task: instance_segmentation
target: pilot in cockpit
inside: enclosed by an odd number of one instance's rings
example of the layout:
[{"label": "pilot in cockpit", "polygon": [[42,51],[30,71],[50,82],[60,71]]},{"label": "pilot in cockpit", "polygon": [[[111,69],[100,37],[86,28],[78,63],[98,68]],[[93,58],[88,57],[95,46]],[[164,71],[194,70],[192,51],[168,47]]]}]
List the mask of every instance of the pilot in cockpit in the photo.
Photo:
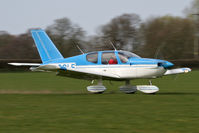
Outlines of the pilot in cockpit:
[{"label": "pilot in cockpit", "polygon": [[109,60],[108,64],[118,64],[117,59],[113,57],[112,56]]}]

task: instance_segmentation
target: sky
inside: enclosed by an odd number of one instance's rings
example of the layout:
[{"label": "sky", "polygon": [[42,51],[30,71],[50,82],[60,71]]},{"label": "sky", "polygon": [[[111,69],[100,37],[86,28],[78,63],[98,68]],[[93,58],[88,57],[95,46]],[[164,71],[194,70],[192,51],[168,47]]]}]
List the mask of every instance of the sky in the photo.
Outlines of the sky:
[{"label": "sky", "polygon": [[0,31],[6,31],[12,34],[19,34],[27,32],[28,29],[33,28],[41,28],[45,29],[49,25],[53,24],[54,20],[65,17],[69,18],[73,23],[77,24],[81,27],[86,31],[89,36],[95,34],[98,27],[107,23],[113,18],[117,16],[121,15],[125,13],[136,13],[144,20],[152,16],[161,16],[169,14],[175,16],[183,16],[183,10],[191,4],[192,0],[0,0]]}]

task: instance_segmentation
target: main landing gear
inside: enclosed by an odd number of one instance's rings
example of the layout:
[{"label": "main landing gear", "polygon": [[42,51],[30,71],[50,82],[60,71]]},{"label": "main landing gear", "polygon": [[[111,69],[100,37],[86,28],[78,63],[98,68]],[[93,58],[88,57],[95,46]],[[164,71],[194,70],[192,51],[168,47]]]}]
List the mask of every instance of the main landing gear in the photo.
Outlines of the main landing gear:
[{"label": "main landing gear", "polygon": [[136,92],[137,90],[136,86],[131,86],[130,84],[130,80],[126,80],[125,82],[125,86],[121,86],[119,87],[120,91],[121,91],[127,94],[131,94]]},{"label": "main landing gear", "polygon": [[[103,84],[101,77],[99,80],[98,78],[98,85],[96,85],[88,86],[87,89],[89,92],[97,94],[103,93],[106,89],[105,85],[104,87]],[[93,82],[93,81],[92,80],[92,82]]]}]

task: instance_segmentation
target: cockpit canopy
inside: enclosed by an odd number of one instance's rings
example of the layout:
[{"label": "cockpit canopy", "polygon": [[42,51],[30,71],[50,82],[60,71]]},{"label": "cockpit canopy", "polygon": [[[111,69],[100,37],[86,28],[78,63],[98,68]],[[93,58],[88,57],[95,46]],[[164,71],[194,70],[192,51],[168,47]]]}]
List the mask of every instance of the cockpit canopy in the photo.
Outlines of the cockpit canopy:
[{"label": "cockpit canopy", "polygon": [[141,57],[133,53],[126,51],[118,51],[118,53],[126,57],[127,58],[141,58]]},{"label": "cockpit canopy", "polygon": [[98,63],[98,60],[99,53],[100,52],[101,54],[100,53],[101,57],[100,56],[99,58],[101,58],[101,63],[99,64],[117,64],[121,62],[122,63],[127,63],[130,57],[131,58],[142,58],[137,55],[133,53],[126,51],[100,51],[99,52],[95,52],[89,53],[88,53],[86,57],[88,62],[97,63]]},{"label": "cockpit canopy", "polygon": [[129,58],[142,58],[137,55],[133,53],[126,51],[118,51],[118,55],[122,63],[126,63],[127,62]]}]

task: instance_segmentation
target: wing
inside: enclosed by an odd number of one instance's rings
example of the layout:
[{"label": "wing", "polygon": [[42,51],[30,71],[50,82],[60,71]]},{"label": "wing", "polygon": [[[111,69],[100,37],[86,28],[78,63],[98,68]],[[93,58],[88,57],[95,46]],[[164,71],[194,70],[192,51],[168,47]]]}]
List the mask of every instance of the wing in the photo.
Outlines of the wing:
[{"label": "wing", "polygon": [[61,70],[59,66],[56,64],[51,64],[43,65],[36,63],[8,63],[9,65],[18,66],[33,66],[30,69],[30,70],[35,71],[58,71],[58,75],[63,76],[71,77],[76,78],[94,79],[93,78],[95,79],[100,77],[109,78],[119,78],[117,79],[121,78],[117,75],[112,74],[104,72],[93,72],[89,70],[69,68],[66,69],[68,70]]},{"label": "wing", "polygon": [[[81,78],[90,79],[95,79],[101,77],[103,77],[105,79],[110,79],[108,78],[115,79],[120,79],[120,76],[110,73],[105,72],[92,71],[88,69],[81,69],[77,67],[73,68],[74,67],[60,68],[61,67],[57,64],[49,64],[45,65],[40,65],[40,66],[35,68],[33,71],[44,71],[42,70],[51,71],[57,71],[58,73],[58,75],[63,76],[78,78],[83,79]],[[71,62],[70,64],[72,64]]]},{"label": "wing", "polygon": [[189,68],[179,68],[175,69],[171,69],[166,71],[164,75],[169,75],[178,74],[187,73],[191,71],[191,69]]},{"label": "wing", "polygon": [[33,66],[36,67],[41,65],[38,63],[8,63],[9,65],[18,66]]},{"label": "wing", "polygon": [[57,70],[57,75],[62,76],[69,77],[73,78],[80,79],[90,80],[97,79],[101,78],[105,80],[114,80],[118,81],[119,80],[123,80],[117,77],[115,77],[112,75],[106,75],[98,73],[91,73],[77,71],[79,72],[76,71],[74,71],[66,70],[68,71],[60,70],[58,72]]}]

